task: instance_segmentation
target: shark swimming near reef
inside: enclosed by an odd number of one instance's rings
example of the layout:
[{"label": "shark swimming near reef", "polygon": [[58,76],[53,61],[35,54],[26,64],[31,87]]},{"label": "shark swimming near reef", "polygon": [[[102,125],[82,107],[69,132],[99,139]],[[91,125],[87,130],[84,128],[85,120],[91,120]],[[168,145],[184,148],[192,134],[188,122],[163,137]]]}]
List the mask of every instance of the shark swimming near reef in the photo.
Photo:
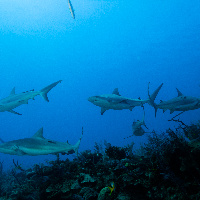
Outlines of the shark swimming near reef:
[{"label": "shark swimming near reef", "polygon": [[43,137],[43,128],[40,128],[31,138],[27,138],[16,140],[11,141],[0,144],[0,152],[6,154],[23,156],[24,155],[35,156],[40,155],[57,154],[61,153],[62,154],[67,154],[78,153],[78,149],[82,138],[83,132],[83,128],[82,130],[82,134],[80,138],[76,144],[75,145],[71,145],[67,142],[65,143],[47,139]]},{"label": "shark swimming near reef", "polygon": [[129,138],[135,135],[136,136],[142,136],[146,133],[153,133],[151,132],[148,131],[148,132],[144,130],[142,126],[143,126],[147,129],[148,129],[146,125],[144,120],[145,116],[145,111],[143,117],[143,118],[144,119],[140,120],[135,121],[135,119],[132,124],[132,135],[129,136],[124,138],[124,139]]},{"label": "shark swimming near reef", "polygon": [[155,115],[157,111],[157,109],[162,109],[164,113],[166,110],[170,110],[170,114],[171,114],[175,111],[183,111],[194,110],[200,108],[200,98],[190,96],[186,96],[184,95],[176,88],[178,95],[177,97],[171,99],[166,101],[162,101],[158,104],[153,103],[150,105],[153,105],[155,109]]},{"label": "shark swimming near reef", "polygon": [[133,135],[137,136],[141,136],[145,134],[146,133],[144,129],[141,127],[144,126],[148,129],[145,124],[144,120],[145,116],[145,112],[144,111],[143,119],[141,121],[139,120],[133,122],[132,125],[132,129]]},{"label": "shark swimming near reef", "polygon": [[15,108],[23,104],[28,104],[28,100],[31,99],[35,100],[34,99],[34,97],[38,95],[42,96],[45,101],[49,102],[49,100],[47,96],[47,93],[54,87],[59,83],[62,81],[60,80],[58,81],[53,83],[42,89],[38,91],[36,91],[32,90],[24,92],[17,94],[15,92],[15,86],[12,90],[9,96],[0,100],[0,112],[8,111],[9,112],[16,114],[21,115],[21,114],[13,110]]},{"label": "shark swimming near reef", "polygon": [[162,83],[154,92],[150,97],[149,99],[145,100],[139,99],[141,98],[135,99],[129,98],[121,96],[118,91],[118,88],[115,88],[112,94],[107,94],[96,96],[92,96],[88,98],[88,102],[89,101],[95,105],[101,107],[101,116],[107,110],[111,109],[115,110],[118,110],[129,109],[131,112],[133,108],[137,106],[142,106],[146,103],[153,104],[156,97],[162,86]]}]

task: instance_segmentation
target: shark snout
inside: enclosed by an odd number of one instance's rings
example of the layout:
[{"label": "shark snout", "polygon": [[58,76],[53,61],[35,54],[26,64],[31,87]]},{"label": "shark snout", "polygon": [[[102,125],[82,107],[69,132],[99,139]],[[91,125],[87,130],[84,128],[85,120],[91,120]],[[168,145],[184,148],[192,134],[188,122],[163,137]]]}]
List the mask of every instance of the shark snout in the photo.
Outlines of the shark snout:
[{"label": "shark snout", "polygon": [[90,102],[92,102],[92,98],[90,96],[87,100]]},{"label": "shark snout", "polygon": [[91,97],[90,98],[89,96],[88,101],[93,103],[93,102],[97,101],[97,98],[94,96]]}]

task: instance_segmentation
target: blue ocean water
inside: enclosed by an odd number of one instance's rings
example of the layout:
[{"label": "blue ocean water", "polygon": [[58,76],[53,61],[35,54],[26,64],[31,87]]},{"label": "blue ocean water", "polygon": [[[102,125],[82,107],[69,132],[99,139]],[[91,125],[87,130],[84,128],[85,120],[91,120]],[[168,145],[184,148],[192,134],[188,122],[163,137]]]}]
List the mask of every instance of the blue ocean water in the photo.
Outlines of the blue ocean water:
[{"label": "blue ocean water", "polygon": [[[200,67],[200,2],[196,0],[191,1],[169,0],[158,0],[154,1],[144,0],[129,1],[119,0],[71,0],[75,13],[75,21],[71,15],[66,0],[57,1],[47,0],[5,0],[0,0],[0,98],[7,97],[14,86],[17,93],[32,89],[38,90],[60,79],[64,81],[55,87],[48,94],[50,102],[46,102],[38,95],[35,101],[30,100],[28,105],[23,105],[15,109],[21,116],[6,112],[0,113],[0,138],[6,141],[32,136],[39,128],[44,127],[44,137],[59,141],[68,141],[72,144],[76,143],[81,135],[82,125],[85,129],[79,152],[88,149],[94,149],[94,142],[101,143],[105,140],[113,145],[122,146],[129,144],[134,141],[136,147],[147,140],[147,136],[124,138],[132,134],[131,127],[133,120],[142,119],[144,110],[140,107],[134,108],[132,112],[128,110],[117,111],[111,110],[106,111],[102,117],[99,108],[86,100],[90,96],[112,93],[113,89],[118,87],[120,94],[126,97],[148,99],[148,82],[150,82],[150,90],[153,91],[163,82],[163,87],[157,97],[156,102],[160,100],[167,100],[177,96],[176,87],[185,95],[198,97],[200,93],[200,83],[199,79]],[[145,104],[145,121],[148,128],[160,132],[170,127],[174,128],[178,124],[167,121],[177,114],[170,115],[168,110],[164,115],[160,109],[155,119],[153,107]],[[43,163],[47,160],[55,159],[55,156],[38,156],[34,157],[26,156],[21,157],[1,154],[1,159],[8,168],[13,167],[12,160],[17,160],[24,166],[30,166],[36,163]],[[194,110],[183,113],[179,118],[187,124],[199,120],[200,110]]]}]

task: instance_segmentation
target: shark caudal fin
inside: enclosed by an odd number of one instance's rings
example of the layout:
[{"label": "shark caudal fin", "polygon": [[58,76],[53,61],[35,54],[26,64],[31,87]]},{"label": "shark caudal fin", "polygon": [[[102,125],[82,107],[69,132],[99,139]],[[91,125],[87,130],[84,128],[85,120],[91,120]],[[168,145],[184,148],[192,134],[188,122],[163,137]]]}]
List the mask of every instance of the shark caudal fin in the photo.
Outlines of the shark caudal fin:
[{"label": "shark caudal fin", "polygon": [[154,102],[156,98],[156,97],[158,94],[163,85],[163,83],[150,95],[149,91],[149,87],[150,81],[148,84],[148,93],[149,99],[148,104],[154,107],[155,109],[155,118],[156,116],[157,110],[158,108],[155,102]]},{"label": "shark caudal fin", "polygon": [[[78,151],[80,144],[83,134],[83,126],[82,128],[82,134],[79,140],[78,141],[73,147],[72,153],[74,153],[75,153],[77,157],[78,155]],[[72,154],[68,152],[64,152],[67,154]],[[68,142],[67,141],[67,143],[68,143]]]},{"label": "shark caudal fin", "polygon": [[63,80],[59,80],[59,81],[53,83],[44,88],[39,91],[41,96],[42,96],[45,101],[49,102],[49,100],[47,96],[47,93],[54,87]]},{"label": "shark caudal fin", "polygon": [[148,130],[148,128],[145,123],[144,118],[145,120],[145,110],[144,113],[142,121],[142,125],[146,127],[144,128],[147,128]]}]

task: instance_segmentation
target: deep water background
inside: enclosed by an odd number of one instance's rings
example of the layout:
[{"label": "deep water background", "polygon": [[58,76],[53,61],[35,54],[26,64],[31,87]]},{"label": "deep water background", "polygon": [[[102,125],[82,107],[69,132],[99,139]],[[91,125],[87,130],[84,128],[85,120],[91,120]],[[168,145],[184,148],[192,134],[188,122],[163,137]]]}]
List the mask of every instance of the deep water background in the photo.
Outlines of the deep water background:
[{"label": "deep water background", "polygon": [[[59,141],[68,141],[74,145],[80,137],[82,125],[84,129],[84,134],[79,151],[87,149],[94,150],[94,142],[103,143],[104,139],[113,145],[122,146],[135,142],[135,148],[147,140],[147,134],[141,137],[123,138],[132,135],[131,125],[133,121],[143,117],[143,111],[141,107],[134,108],[132,112],[128,110],[116,111],[110,110],[105,112],[103,116],[100,115],[100,109],[86,100],[90,96],[111,93],[117,86],[121,95],[132,98],[148,98],[147,92],[148,82],[151,82],[150,87],[151,93],[163,82],[163,87],[157,97],[156,102],[173,98],[177,95],[176,87],[185,95],[199,97],[200,93],[200,83],[199,79],[200,69],[200,0],[167,0],[138,0],[134,1],[130,0],[70,0],[75,10],[76,20],[72,18],[68,6],[67,0],[56,1],[50,0],[0,0],[0,98],[7,97],[15,85],[17,93],[33,89],[38,90],[58,80],[64,80],[48,93],[50,103],[45,102],[39,95],[34,100],[30,100],[28,105],[23,105],[15,109],[21,116],[6,112],[0,113],[0,138],[6,141],[32,136],[39,128],[44,127],[44,137]],[[154,118],[154,109],[148,105],[145,105],[146,116],[145,121],[150,130],[155,130],[159,133],[170,127],[174,129],[178,124],[166,121],[178,113],[170,115],[168,110],[164,115],[160,109]],[[22,167],[27,167],[37,163],[43,163],[47,160],[55,159],[55,156],[39,156],[35,157],[25,156],[15,156],[0,154],[5,168],[13,167],[12,159],[18,160]],[[187,124],[199,120],[200,109],[183,113],[179,118]],[[63,160],[69,156],[62,156]]]}]

